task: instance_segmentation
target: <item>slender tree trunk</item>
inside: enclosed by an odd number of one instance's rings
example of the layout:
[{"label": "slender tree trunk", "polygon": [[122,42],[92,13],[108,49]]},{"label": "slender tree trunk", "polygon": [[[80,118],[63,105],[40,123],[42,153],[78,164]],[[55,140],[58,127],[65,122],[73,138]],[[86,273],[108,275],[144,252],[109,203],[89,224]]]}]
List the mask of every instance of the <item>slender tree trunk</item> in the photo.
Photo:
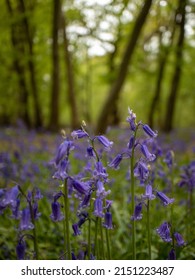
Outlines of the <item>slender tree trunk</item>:
[{"label": "slender tree trunk", "polygon": [[53,40],[52,53],[52,59],[53,65],[52,80],[51,99],[50,108],[51,112],[50,113],[50,117],[49,128],[52,130],[57,130],[59,127],[59,105],[60,85],[60,79],[59,74],[60,76],[59,57],[59,52],[58,35],[60,27],[61,9],[61,2],[60,0],[57,0],[53,1],[54,6],[53,7],[53,27],[52,36]]},{"label": "slender tree trunk", "polygon": [[64,43],[64,47],[65,63],[66,70],[67,76],[67,86],[68,98],[70,106],[71,114],[71,126],[73,129],[78,128],[79,124],[78,117],[78,113],[76,103],[76,97],[74,80],[74,76],[72,63],[71,54],[68,48],[69,44],[69,42],[67,37],[66,28],[67,30],[66,18],[64,14],[62,14],[62,26]]},{"label": "slender tree trunk", "polygon": [[179,29],[179,33],[175,56],[176,61],[175,62],[175,68],[172,79],[170,91],[167,101],[167,105],[166,108],[167,108],[165,117],[164,126],[163,130],[166,132],[170,132],[172,130],[173,126],[173,119],[175,111],[176,102],[178,94],[179,87],[181,76],[182,69],[183,53],[184,44],[185,32],[185,20],[186,14],[185,9],[187,4],[187,0],[179,0],[178,3],[178,10],[176,14],[175,20],[175,24],[178,25]]},{"label": "slender tree trunk", "polygon": [[132,33],[130,35],[128,43],[120,65],[118,75],[115,81],[108,94],[108,96],[103,106],[99,116],[96,129],[96,133],[103,133],[107,130],[106,129],[110,122],[109,118],[113,110],[114,103],[116,104],[118,101],[119,95],[127,75],[131,59],[137,43],[140,34],[143,26],[145,22],[151,6],[152,4],[152,0],[145,0],[145,1],[141,10],[135,22],[135,24]]},{"label": "slender tree trunk", "polygon": [[43,123],[42,124],[41,112],[41,108],[39,103],[38,94],[37,84],[36,79],[35,70],[35,66],[33,58],[34,58],[34,50],[33,39],[33,35],[30,29],[30,26],[28,18],[26,15],[27,14],[27,10],[25,6],[24,0],[19,0],[19,4],[21,12],[23,16],[23,20],[22,20],[24,28],[25,37],[27,46],[28,46],[29,57],[28,61],[28,65],[30,76],[30,81],[33,99],[34,101],[34,111],[35,127],[41,127]]},{"label": "slender tree trunk", "polygon": [[168,46],[164,46],[162,42],[162,33],[160,33],[160,47],[159,60],[158,71],[157,76],[156,85],[153,98],[151,104],[148,117],[148,122],[151,128],[152,127],[153,129],[154,125],[154,120],[155,112],[159,106],[160,102],[161,94],[161,90],[167,62],[169,54],[171,50],[175,33],[175,24],[173,24],[172,35],[170,39],[170,42]]},{"label": "slender tree trunk", "polygon": [[[29,94],[25,76],[25,71],[24,66],[22,60],[24,53],[23,38],[21,38],[22,34],[21,25],[12,23],[11,26],[11,39],[12,45],[15,53],[14,62],[13,60],[14,69],[18,77],[19,90],[20,94],[20,99],[18,109],[19,107],[19,116],[24,122],[29,128],[31,124],[30,119],[28,107],[28,100]],[[10,1],[6,0],[6,3],[7,9],[11,18],[13,19],[15,15]]]},{"label": "slender tree trunk", "polygon": [[[113,50],[110,54],[108,58],[109,76],[109,81],[112,85],[113,84],[117,75],[117,67],[115,61],[118,52],[118,48],[120,44],[122,36],[121,33],[123,22],[122,24],[121,17],[125,9],[127,8],[129,1],[127,0],[128,1],[124,1],[123,6],[119,13],[118,12],[119,23],[117,27],[117,37],[113,44],[114,49]],[[118,108],[118,104],[117,99],[113,104],[112,112],[110,114],[110,125],[118,125],[120,121],[120,114]]]}]

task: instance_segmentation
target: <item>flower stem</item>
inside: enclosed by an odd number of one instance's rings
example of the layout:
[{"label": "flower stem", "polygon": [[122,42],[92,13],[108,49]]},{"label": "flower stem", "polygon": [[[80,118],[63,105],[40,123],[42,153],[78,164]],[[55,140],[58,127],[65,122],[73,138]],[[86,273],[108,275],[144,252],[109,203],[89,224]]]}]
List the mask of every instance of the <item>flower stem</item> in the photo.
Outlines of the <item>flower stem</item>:
[{"label": "flower stem", "polygon": [[36,226],[34,216],[33,210],[31,202],[29,202],[29,206],[31,215],[31,219],[33,226],[34,224],[33,233],[33,239],[34,245],[35,259],[37,260],[39,259],[39,255],[38,244],[37,237]]},{"label": "flower stem", "polygon": [[67,249],[66,247],[67,251],[68,258],[69,260],[73,259],[71,257],[71,247],[70,238],[69,221],[69,207],[68,192],[67,181],[67,177],[64,182],[64,213],[65,218],[64,223],[65,232],[64,233],[64,237],[66,238],[66,242],[65,242]]},{"label": "flower stem", "polygon": [[89,217],[88,222],[88,258],[90,261],[91,257],[91,217]]},{"label": "flower stem", "polygon": [[[134,140],[130,162],[131,180],[131,212],[133,216],[135,205],[135,190],[134,183],[135,185],[134,172],[134,153],[135,149],[134,144],[135,144],[136,134],[137,130],[136,129],[134,136]],[[135,220],[132,220],[132,254],[133,260],[136,260],[136,233]]]},{"label": "flower stem", "polygon": [[102,255],[101,256],[100,255],[101,259],[105,259],[104,243],[104,237],[103,233],[102,222],[101,218],[99,218],[100,222],[100,228],[101,242],[101,251]]},{"label": "flower stem", "polygon": [[97,247],[98,237],[98,217],[96,217],[95,224],[95,234],[94,249],[94,255],[96,258],[97,260],[98,258],[98,251]]},{"label": "flower stem", "polygon": [[111,260],[110,243],[110,238],[109,233],[109,229],[106,229],[106,238],[107,248],[108,260]]},{"label": "flower stem", "polygon": [[34,226],[33,231],[33,241],[34,245],[35,259],[37,260],[39,259],[39,255],[38,242],[37,237],[36,226],[35,222],[33,209],[31,201],[30,201],[26,195],[23,190],[20,186],[18,186],[19,190],[23,196],[24,196],[26,200],[29,205],[30,213],[31,217],[31,221]]},{"label": "flower stem", "polygon": [[151,259],[151,238],[150,223],[150,201],[148,198],[147,205],[147,225],[148,241],[148,255],[150,261]]}]

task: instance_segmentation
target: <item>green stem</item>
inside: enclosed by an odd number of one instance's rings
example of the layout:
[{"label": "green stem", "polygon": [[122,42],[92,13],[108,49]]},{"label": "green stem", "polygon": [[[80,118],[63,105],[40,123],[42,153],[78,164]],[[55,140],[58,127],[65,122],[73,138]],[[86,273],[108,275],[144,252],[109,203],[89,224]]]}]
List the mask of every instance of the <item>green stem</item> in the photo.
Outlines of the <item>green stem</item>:
[{"label": "green stem", "polygon": [[[132,153],[130,162],[131,180],[131,211],[132,215],[133,215],[135,207],[135,191],[134,186],[135,182],[134,175],[134,153],[135,149],[133,146],[132,151]],[[135,220],[132,220],[132,248],[133,260],[136,260],[136,233]],[[134,136],[134,142],[135,144],[136,134],[137,130],[136,129]],[[134,144],[133,145],[134,147]]]},{"label": "green stem", "polygon": [[94,255],[98,260],[98,252],[97,248],[98,234],[98,217],[96,217],[95,224],[95,234],[94,249]]},{"label": "green stem", "polygon": [[103,259],[105,259],[104,242],[104,239],[102,226],[102,222],[101,218],[99,218],[100,224],[100,228],[101,242],[101,251],[102,255],[100,257]]},{"label": "green stem", "polygon": [[31,217],[31,221],[34,226],[33,231],[33,241],[34,245],[35,259],[39,260],[37,259],[39,259],[39,255],[38,242],[37,237],[36,226],[34,216],[33,208],[31,202],[23,191],[21,187],[18,184],[18,188],[21,193],[25,198],[29,205],[30,213]]},{"label": "green stem", "polygon": [[89,221],[88,226],[88,258],[90,261],[91,255],[91,219],[89,216],[89,220],[87,221]]},{"label": "green stem", "polygon": [[151,238],[150,223],[150,202],[148,198],[147,205],[147,225],[148,241],[148,252],[149,260],[151,260]]},{"label": "green stem", "polygon": [[[69,203],[68,194],[67,179],[65,179],[64,184],[64,214],[65,218],[64,223],[65,233],[64,231],[64,236],[66,240],[65,245],[66,243],[68,259],[70,260],[72,259],[71,254],[71,247],[70,238],[69,221]],[[64,253],[66,253],[65,251]]]},{"label": "green stem", "polygon": [[111,260],[110,243],[110,238],[109,233],[109,229],[106,229],[106,238],[107,248],[108,260]]},{"label": "green stem", "polygon": [[37,239],[36,225],[35,221],[34,216],[32,205],[29,201],[29,206],[31,215],[31,219],[33,226],[34,224],[33,233],[33,241],[34,245],[35,259],[38,260],[39,258],[38,242]]}]

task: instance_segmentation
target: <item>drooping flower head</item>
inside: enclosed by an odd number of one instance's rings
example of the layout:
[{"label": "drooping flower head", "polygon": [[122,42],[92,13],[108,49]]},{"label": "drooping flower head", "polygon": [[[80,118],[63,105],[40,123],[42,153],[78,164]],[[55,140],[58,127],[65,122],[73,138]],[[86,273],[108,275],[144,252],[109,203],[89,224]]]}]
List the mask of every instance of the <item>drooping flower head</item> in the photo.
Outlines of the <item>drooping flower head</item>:
[{"label": "drooping flower head", "polygon": [[71,133],[72,138],[77,140],[78,139],[84,138],[85,137],[89,137],[88,133],[85,131],[81,129],[77,130],[76,130]]},{"label": "drooping flower head", "polygon": [[175,238],[178,246],[181,247],[185,245],[186,245],[186,243],[183,238],[182,235],[177,232],[175,232],[174,235]]},{"label": "drooping flower head", "polygon": [[142,144],[141,147],[141,151],[142,153],[145,157],[147,161],[154,161],[156,157],[154,154],[150,153],[146,145],[144,144]]},{"label": "drooping flower head", "polygon": [[17,259],[20,260],[24,260],[25,258],[25,253],[26,245],[23,239],[20,239],[16,247],[16,251]]},{"label": "drooping flower head", "polygon": [[58,148],[55,159],[54,160],[54,161],[56,165],[57,166],[63,158],[67,156],[69,153],[72,148],[73,150],[73,142],[67,139],[63,142],[62,142]]},{"label": "drooping flower head", "polygon": [[173,167],[174,161],[174,152],[170,150],[166,153],[166,155],[164,161],[167,165],[169,169]]},{"label": "drooping flower head", "polygon": [[169,253],[168,258],[168,260],[176,260],[176,253],[174,248],[172,248]]},{"label": "drooping flower head", "polygon": [[170,233],[170,227],[169,223],[165,222],[161,224],[159,228],[156,229],[157,232],[163,241],[167,242],[171,242],[172,240]]},{"label": "drooping flower head", "polygon": [[149,126],[150,125],[144,124],[142,127],[145,133],[149,136],[153,138],[157,137],[158,133],[157,132],[152,130]]},{"label": "drooping flower head", "polygon": [[97,138],[100,143],[108,150],[110,150],[112,148],[113,142],[108,140],[108,138],[102,135],[94,137]]},{"label": "drooping flower head", "polygon": [[130,129],[133,131],[137,130],[136,129],[136,121],[135,123],[136,119],[136,114],[134,113],[133,112],[129,107],[128,110],[129,115],[126,120],[127,120],[127,123],[128,121],[130,125]]},{"label": "drooping flower head", "polygon": [[54,201],[54,203],[53,201],[51,205],[52,211],[52,215],[51,213],[50,217],[54,222],[61,221],[64,217],[61,212],[61,206],[59,202],[58,201]]},{"label": "drooping flower head", "polygon": [[118,154],[109,164],[109,167],[113,167],[114,169],[118,169],[121,162],[123,158],[123,155],[122,154]]},{"label": "drooping flower head", "polygon": [[149,184],[147,184],[145,188],[145,193],[146,194],[142,195],[143,200],[144,199],[152,200],[155,199],[155,196],[152,191],[152,186]]},{"label": "drooping flower head", "polygon": [[22,215],[20,223],[20,230],[30,230],[34,228],[34,226],[31,221],[31,215],[30,210],[28,207],[22,210]]},{"label": "drooping flower head", "polygon": [[131,218],[131,220],[136,220],[134,221],[138,220],[141,220],[143,215],[142,215],[141,211],[142,213],[142,202],[141,202],[135,206],[134,213]]},{"label": "drooping flower head", "polygon": [[74,231],[74,236],[77,236],[81,234],[81,232],[77,223],[76,223],[72,225],[73,233]]},{"label": "drooping flower head", "polygon": [[94,204],[94,213],[93,211],[94,216],[99,217],[104,217],[103,210],[103,203],[102,199],[98,197],[98,198],[95,199]]},{"label": "drooping flower head", "polygon": [[140,162],[139,160],[135,166],[134,171],[134,176],[138,178],[140,181],[140,183],[142,183],[147,180],[147,179],[149,175],[149,170],[148,166],[144,161],[140,160]]},{"label": "drooping flower head", "polygon": [[111,212],[107,211],[106,213],[105,211],[104,220],[103,226],[108,229],[113,229],[112,220],[112,216]]},{"label": "drooping flower head", "polygon": [[6,206],[11,205],[9,206],[15,207],[17,203],[17,198],[19,193],[19,189],[17,184],[16,186],[12,187],[11,189],[7,190],[5,194],[5,198],[3,198],[2,203],[1,201],[2,206]]},{"label": "drooping flower head", "polygon": [[163,204],[164,205],[166,206],[173,203],[174,202],[174,198],[168,198],[163,192],[159,191],[156,192],[158,199],[159,197],[162,202]]}]

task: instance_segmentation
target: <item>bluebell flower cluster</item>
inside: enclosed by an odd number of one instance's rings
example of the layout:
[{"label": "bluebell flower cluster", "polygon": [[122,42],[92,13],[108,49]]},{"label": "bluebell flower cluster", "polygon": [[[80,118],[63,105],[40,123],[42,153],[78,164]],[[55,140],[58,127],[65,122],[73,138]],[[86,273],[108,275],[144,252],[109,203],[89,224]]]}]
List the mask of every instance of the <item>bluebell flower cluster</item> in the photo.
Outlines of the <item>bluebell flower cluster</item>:
[{"label": "bluebell flower cluster", "polygon": [[[126,150],[118,154],[113,158],[109,164],[109,167],[116,169],[119,169],[121,162],[125,159],[131,159],[133,155],[135,158],[135,163],[133,169],[133,176],[139,180],[139,184],[145,187],[145,194],[141,195],[142,202],[138,203],[135,207],[133,215],[131,216],[131,220],[141,220],[143,215],[142,214],[142,206],[145,205],[144,200],[152,200],[156,197],[153,193],[152,183],[149,178],[151,174],[151,163],[156,160],[157,155],[150,151],[151,145],[158,134],[157,131],[153,131],[147,124],[143,124],[141,121],[137,123],[136,118],[136,114],[130,109],[128,109],[129,116],[126,119],[130,126],[130,135]],[[143,132],[140,137],[137,136],[138,132]]]},{"label": "bluebell flower cluster", "polygon": [[180,174],[181,179],[178,184],[180,186],[178,187],[183,187],[187,189],[187,191],[192,192],[195,188],[195,162],[194,160],[189,163],[189,164],[182,167],[182,171],[181,176]]}]

